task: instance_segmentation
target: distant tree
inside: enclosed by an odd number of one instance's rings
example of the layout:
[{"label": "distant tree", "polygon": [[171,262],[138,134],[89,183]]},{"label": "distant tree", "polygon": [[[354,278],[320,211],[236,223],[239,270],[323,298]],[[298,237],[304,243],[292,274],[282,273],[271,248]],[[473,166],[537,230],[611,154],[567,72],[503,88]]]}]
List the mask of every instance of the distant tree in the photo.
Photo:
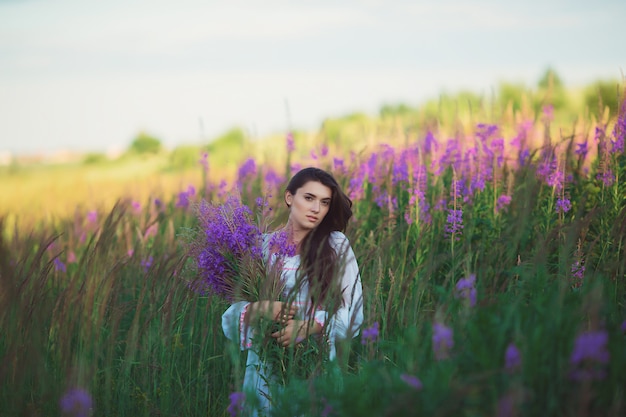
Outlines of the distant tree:
[{"label": "distant tree", "polygon": [[620,85],[618,81],[606,80],[601,80],[587,87],[585,94],[585,104],[593,115],[594,113],[598,118],[602,117],[605,108],[608,107],[611,116],[617,115],[619,101]]},{"label": "distant tree", "polygon": [[247,143],[246,133],[240,127],[234,127],[209,142],[205,149],[211,154],[218,152],[241,154]]},{"label": "distant tree", "polygon": [[95,153],[87,153],[83,159],[83,164],[88,165],[97,164],[102,163],[108,161],[108,159],[106,155],[102,153],[97,153],[93,152]]},{"label": "distant tree", "polygon": [[526,87],[522,84],[516,84],[507,82],[503,82],[499,85],[498,94],[498,100],[500,104],[501,108],[505,109],[510,103],[514,112],[521,111],[524,97],[529,95],[529,92]]},{"label": "distant tree", "polygon": [[553,88],[560,89],[564,88],[564,86],[561,77],[557,74],[555,70],[549,67],[544,73],[542,77],[538,80],[538,87],[541,89],[549,89]]},{"label": "distant tree", "polygon": [[403,103],[394,105],[392,104],[386,104],[382,106],[379,111],[379,114],[382,118],[398,116],[406,116],[416,112],[415,109]]},{"label": "distant tree", "polygon": [[144,132],[140,132],[135,138],[128,149],[129,153],[142,154],[156,154],[162,149],[162,145],[160,140]]},{"label": "distant tree", "polygon": [[200,146],[188,145],[180,145],[173,150],[170,154],[169,159],[169,164],[170,168],[175,169],[187,169],[191,168],[198,167],[201,156],[201,151]]}]

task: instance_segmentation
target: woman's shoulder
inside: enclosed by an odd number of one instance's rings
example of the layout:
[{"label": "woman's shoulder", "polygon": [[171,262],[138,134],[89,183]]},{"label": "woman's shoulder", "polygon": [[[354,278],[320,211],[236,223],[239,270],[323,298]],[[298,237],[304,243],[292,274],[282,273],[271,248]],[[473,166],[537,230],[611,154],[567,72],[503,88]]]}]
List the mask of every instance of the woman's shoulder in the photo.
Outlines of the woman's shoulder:
[{"label": "woman's shoulder", "polygon": [[331,244],[335,249],[340,248],[345,248],[347,245],[349,248],[350,244],[349,240],[347,237],[343,232],[339,231],[333,231],[330,235],[330,240]]}]

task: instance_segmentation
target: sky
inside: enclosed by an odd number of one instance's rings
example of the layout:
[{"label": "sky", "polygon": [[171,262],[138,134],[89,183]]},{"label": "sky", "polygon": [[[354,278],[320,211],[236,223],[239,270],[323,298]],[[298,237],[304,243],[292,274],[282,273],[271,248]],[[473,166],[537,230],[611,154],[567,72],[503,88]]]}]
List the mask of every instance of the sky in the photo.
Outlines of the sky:
[{"label": "sky", "polygon": [[181,144],[205,142],[234,126],[241,126],[253,139],[294,129],[316,129],[324,119],[356,112],[377,113],[381,105],[400,103],[417,105],[444,92],[469,90],[488,95],[502,80],[534,86],[549,66],[554,69],[568,86],[579,86],[600,79],[621,79],[626,70],[626,51],[622,29],[626,16],[625,0],[527,0],[522,2],[507,0],[410,0],[266,0],[262,1],[160,0],[0,0],[0,151],[22,154],[62,150],[104,152],[125,148],[140,131],[148,132],[171,148]]}]

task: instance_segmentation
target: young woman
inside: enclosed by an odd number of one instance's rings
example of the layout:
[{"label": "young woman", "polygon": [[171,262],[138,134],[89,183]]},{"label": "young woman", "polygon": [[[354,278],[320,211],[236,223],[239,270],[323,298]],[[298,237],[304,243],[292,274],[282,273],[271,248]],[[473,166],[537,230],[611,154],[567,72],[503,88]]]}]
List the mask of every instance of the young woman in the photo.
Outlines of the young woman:
[{"label": "young woman", "polygon": [[264,412],[270,409],[269,385],[272,379],[270,370],[256,352],[251,349],[255,321],[262,317],[281,323],[281,329],[271,335],[280,346],[287,346],[300,343],[311,335],[320,334],[327,339],[329,346],[329,356],[332,361],[336,355],[336,343],[343,339],[349,339],[357,335],[363,320],[362,289],[357,261],[347,238],[343,233],[352,214],[350,199],[345,195],[332,175],[318,168],[305,168],[294,175],[287,186],[284,197],[289,213],[287,224],[280,232],[285,232],[296,249],[296,255],[282,258],[282,281],[285,285],[283,293],[290,302],[268,301],[252,302],[239,302],[230,306],[222,316],[223,331],[228,338],[239,343],[242,350],[248,350],[243,389],[246,393],[255,391]]}]

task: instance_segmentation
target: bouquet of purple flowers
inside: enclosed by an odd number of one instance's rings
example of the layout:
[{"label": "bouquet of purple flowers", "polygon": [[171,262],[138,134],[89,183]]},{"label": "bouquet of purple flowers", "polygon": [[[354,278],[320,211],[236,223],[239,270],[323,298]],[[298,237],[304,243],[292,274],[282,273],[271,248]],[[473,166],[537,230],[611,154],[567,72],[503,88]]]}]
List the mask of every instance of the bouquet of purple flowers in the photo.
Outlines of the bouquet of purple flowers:
[{"label": "bouquet of purple flowers", "polygon": [[261,227],[253,219],[253,211],[236,196],[230,196],[223,204],[215,204],[202,201],[197,208],[200,229],[191,246],[191,254],[195,261],[197,274],[191,285],[195,290],[204,294],[216,295],[230,302],[243,301],[278,300],[282,289],[278,265],[268,263],[268,245],[264,254],[263,234]]},{"label": "bouquet of purple flowers", "polygon": [[[199,227],[195,236],[191,237],[190,254],[195,262],[194,280],[190,284],[194,290],[203,294],[218,296],[230,303],[241,301],[255,302],[265,300],[290,302],[291,294],[284,294],[284,284],[281,279],[283,257],[295,255],[295,246],[290,243],[286,232],[264,233],[261,224],[266,223],[260,215],[255,223],[253,211],[236,196],[230,196],[223,204],[216,204],[202,201],[197,208]],[[255,326],[255,335],[252,340],[254,350],[264,359],[280,382],[286,383],[292,374],[301,378],[309,377],[327,355],[324,343],[318,338],[308,337],[310,339],[288,348],[281,347],[271,335],[283,326],[274,320],[262,319]]]}]

